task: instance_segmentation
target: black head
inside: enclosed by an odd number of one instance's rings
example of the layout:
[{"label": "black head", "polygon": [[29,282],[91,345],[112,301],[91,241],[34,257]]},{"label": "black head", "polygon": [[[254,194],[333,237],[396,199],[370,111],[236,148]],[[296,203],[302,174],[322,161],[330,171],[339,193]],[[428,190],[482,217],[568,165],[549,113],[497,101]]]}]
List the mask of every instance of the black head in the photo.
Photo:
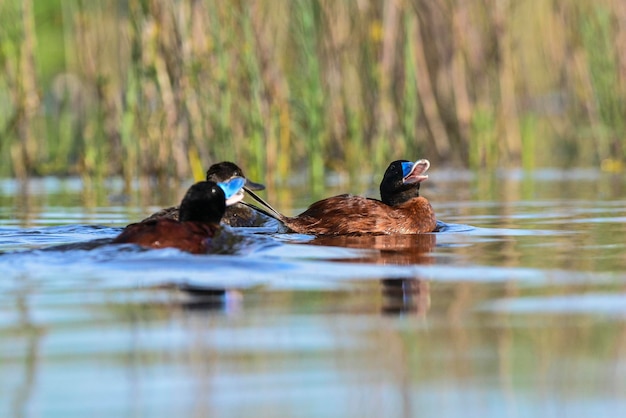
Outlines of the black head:
[{"label": "black head", "polygon": [[428,160],[422,159],[414,163],[406,160],[398,160],[391,163],[387,169],[380,184],[381,201],[391,206],[397,205],[419,196],[420,183],[429,177],[423,174],[428,170],[430,164]]},{"label": "black head", "polygon": [[[231,162],[225,161],[219,163],[213,164],[206,173],[206,180],[216,182],[216,183],[225,181],[236,176],[245,178],[242,168]],[[245,187],[251,190],[264,190],[265,186],[262,184],[253,182],[246,178],[246,182]]]},{"label": "black head", "polygon": [[181,222],[186,221],[192,221],[218,224],[225,212],[226,206],[226,197],[224,191],[214,181],[202,181],[191,186],[188,190],[180,205],[180,213],[179,218]]}]

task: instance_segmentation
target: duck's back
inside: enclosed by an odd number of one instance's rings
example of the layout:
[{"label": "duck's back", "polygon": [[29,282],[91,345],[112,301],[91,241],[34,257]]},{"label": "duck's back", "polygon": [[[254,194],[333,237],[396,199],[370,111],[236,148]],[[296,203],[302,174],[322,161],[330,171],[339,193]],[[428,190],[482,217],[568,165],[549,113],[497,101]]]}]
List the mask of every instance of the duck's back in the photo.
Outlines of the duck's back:
[{"label": "duck's back", "polygon": [[[224,224],[235,227],[255,227],[265,225],[271,218],[260,213],[249,206],[242,203],[238,203],[227,207],[221,221]],[[166,208],[154,213],[141,221],[143,223],[160,219],[166,219],[179,220],[179,207],[176,206]]]},{"label": "duck's back", "polygon": [[144,223],[160,219],[166,219],[179,220],[179,206],[174,206],[162,209],[152,214],[140,222]]},{"label": "duck's back", "polygon": [[434,212],[428,200],[422,197],[413,198],[401,204],[392,207],[379,200],[345,194],[318,201],[313,204],[304,212],[296,217],[286,219],[285,224],[295,232],[322,235],[373,234],[410,234],[432,232],[436,226],[436,220]]},{"label": "duck's back", "polygon": [[156,220],[152,220],[128,225],[119,236],[114,239],[113,243],[132,243],[148,247],[157,248],[162,248],[171,247],[194,253],[206,253],[208,249],[208,238],[212,237],[219,227],[215,225],[196,222],[180,222],[170,219],[163,218]]}]

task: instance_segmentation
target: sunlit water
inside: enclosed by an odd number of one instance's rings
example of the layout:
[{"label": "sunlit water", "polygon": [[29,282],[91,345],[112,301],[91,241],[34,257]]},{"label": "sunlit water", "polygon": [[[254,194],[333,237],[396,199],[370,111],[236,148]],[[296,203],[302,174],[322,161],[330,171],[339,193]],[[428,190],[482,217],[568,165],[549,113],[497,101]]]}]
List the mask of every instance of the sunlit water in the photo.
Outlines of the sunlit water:
[{"label": "sunlit water", "polygon": [[[23,185],[6,179],[0,183],[0,417],[220,416],[291,417],[425,417],[620,416],[626,409],[626,182],[624,177],[587,170],[570,171],[506,172],[477,176],[467,172],[435,171],[423,189],[441,220],[441,232],[419,236],[318,238],[275,233],[275,227],[226,230],[221,240],[222,254],[195,256],[172,250],[141,250],[135,247],[105,245],[125,225],[159,208],[121,199],[119,184],[107,184],[103,193],[87,197],[78,180],[42,179]],[[288,213],[296,213],[312,199],[300,189],[276,193],[273,202]]]}]

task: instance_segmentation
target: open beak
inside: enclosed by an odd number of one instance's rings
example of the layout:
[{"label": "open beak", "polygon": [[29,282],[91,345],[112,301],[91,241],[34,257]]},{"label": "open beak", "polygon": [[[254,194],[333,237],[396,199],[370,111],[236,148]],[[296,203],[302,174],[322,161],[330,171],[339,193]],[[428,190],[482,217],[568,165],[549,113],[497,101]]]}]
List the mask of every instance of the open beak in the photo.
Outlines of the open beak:
[{"label": "open beak", "polygon": [[240,190],[230,197],[226,199],[226,206],[230,206],[243,200],[244,196],[244,192],[242,188],[241,190]]},{"label": "open beak", "polygon": [[414,163],[412,168],[410,172],[403,178],[403,184],[409,184],[420,183],[428,179],[428,175],[423,174],[429,169],[430,165],[429,161],[425,159],[420,159]]}]

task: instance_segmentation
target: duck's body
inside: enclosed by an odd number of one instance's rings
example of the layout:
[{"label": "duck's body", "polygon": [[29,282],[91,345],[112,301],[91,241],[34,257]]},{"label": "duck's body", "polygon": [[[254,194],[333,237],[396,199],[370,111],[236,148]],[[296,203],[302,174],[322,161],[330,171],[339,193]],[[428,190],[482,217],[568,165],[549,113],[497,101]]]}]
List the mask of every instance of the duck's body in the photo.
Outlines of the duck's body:
[{"label": "duck's body", "polygon": [[219,229],[219,225],[191,221],[183,222],[167,218],[149,220],[128,225],[114,240],[113,243],[134,243],[145,247],[158,248],[166,248],[170,247],[196,254],[207,253],[210,248],[210,240],[216,233]]},{"label": "duck's body", "polygon": [[381,200],[346,194],[332,197],[314,203],[304,212],[294,217],[287,217],[267,206],[282,223],[294,232],[318,235],[402,234],[414,234],[431,232],[436,229],[436,215],[427,199],[419,195],[419,184],[429,177],[423,174],[428,170],[430,163],[426,160],[420,160],[414,163],[404,160],[398,160],[390,164],[380,185]]},{"label": "duck's body", "polygon": [[[269,218],[257,210],[253,206],[249,205],[244,202],[239,202],[227,207],[221,221],[221,223],[236,227],[259,226],[264,224]],[[242,169],[232,162],[221,162],[211,166],[206,174],[206,180],[218,183],[226,181],[234,177],[240,177],[244,178],[246,182],[244,188],[247,190],[262,190],[266,187],[259,183],[253,182],[245,177]],[[172,206],[154,213],[140,222],[146,222],[163,218],[175,220],[179,219],[180,206]]]},{"label": "duck's body", "polygon": [[281,221],[294,232],[318,235],[347,235],[370,234],[414,234],[432,232],[436,225],[436,218],[433,210],[428,200],[423,197],[418,197],[392,207],[379,200],[364,197],[344,194],[325,199],[312,204],[306,211],[295,217],[286,217]]},{"label": "duck's body", "polygon": [[197,254],[205,253],[210,249],[211,239],[219,230],[219,224],[227,205],[234,204],[243,198],[242,186],[246,180],[238,176],[225,182],[219,183],[205,181],[194,184],[187,192],[180,206],[179,220],[164,218],[153,219],[128,225],[112,242],[117,244],[130,243],[152,248],[164,248],[171,247]]}]

